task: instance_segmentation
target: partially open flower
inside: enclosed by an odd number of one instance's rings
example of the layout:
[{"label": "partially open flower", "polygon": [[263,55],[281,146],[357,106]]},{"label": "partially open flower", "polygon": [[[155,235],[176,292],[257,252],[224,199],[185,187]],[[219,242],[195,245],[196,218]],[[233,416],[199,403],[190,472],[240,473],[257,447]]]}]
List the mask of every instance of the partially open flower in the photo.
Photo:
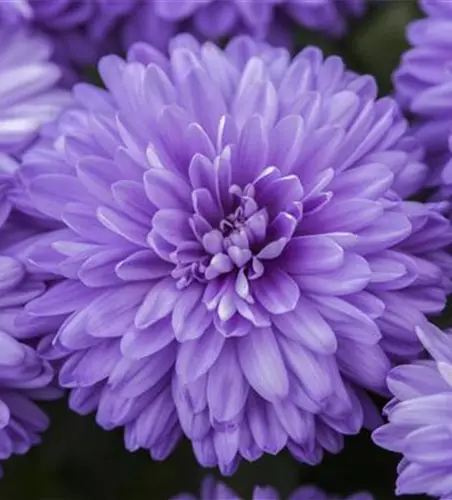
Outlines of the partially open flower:
[{"label": "partially open flower", "polygon": [[450,500],[452,493],[452,475],[451,471],[452,453],[452,337],[450,332],[443,332],[431,324],[425,323],[417,328],[417,333],[432,359],[417,361],[409,365],[403,365],[393,369],[388,378],[388,385],[394,397],[387,405],[384,411],[389,421],[373,433],[373,439],[379,445],[389,450],[403,454],[403,458],[398,467],[397,494],[427,494],[442,500]]}]

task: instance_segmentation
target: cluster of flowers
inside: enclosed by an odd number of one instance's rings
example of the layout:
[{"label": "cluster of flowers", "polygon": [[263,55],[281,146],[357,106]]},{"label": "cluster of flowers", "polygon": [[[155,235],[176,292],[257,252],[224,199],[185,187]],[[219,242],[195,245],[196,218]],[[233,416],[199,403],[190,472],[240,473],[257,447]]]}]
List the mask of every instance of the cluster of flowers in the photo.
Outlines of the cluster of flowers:
[{"label": "cluster of flowers", "polygon": [[[366,0],[228,0],[95,0],[20,0],[0,3],[0,325],[0,459],[29,450],[49,423],[35,401],[58,397],[67,387],[70,407],[81,415],[96,412],[97,424],[106,429],[124,427],[127,450],[147,449],[155,460],[165,460],[185,434],[200,464],[232,475],[242,458],[251,461],[287,448],[297,460],[315,466],[326,452],[340,453],[344,437],[370,428],[378,445],[403,453],[398,488],[399,493],[424,492],[447,499],[452,498],[452,339],[428,322],[442,311],[452,286],[452,229],[450,224],[452,100],[452,4],[446,0],[423,0],[426,17],[408,28],[413,49],[407,52],[395,76],[396,96],[379,98],[373,78],[348,71],[338,56],[324,58],[320,50],[309,46],[291,59],[290,27],[297,22],[333,37],[344,34],[347,19],[363,14]],[[83,83],[83,67],[96,62],[104,88]],[[384,410],[390,422],[385,425],[370,393],[396,397]],[[426,186],[435,190],[426,202],[412,201]],[[292,498],[322,498],[321,493],[307,489]],[[402,111],[411,113],[414,126],[409,126]],[[224,49],[214,43],[230,37]]]}]

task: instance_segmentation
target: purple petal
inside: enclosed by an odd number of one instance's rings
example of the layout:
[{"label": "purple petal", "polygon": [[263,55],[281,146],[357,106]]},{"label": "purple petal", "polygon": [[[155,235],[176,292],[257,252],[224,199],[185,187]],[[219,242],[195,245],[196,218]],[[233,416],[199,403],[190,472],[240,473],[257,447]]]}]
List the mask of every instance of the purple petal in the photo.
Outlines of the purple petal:
[{"label": "purple petal", "polygon": [[452,463],[452,436],[450,426],[442,425],[430,426],[418,429],[408,435],[404,444],[403,449],[404,454],[407,459],[416,463],[435,466],[439,464],[446,467]]},{"label": "purple petal", "polygon": [[331,185],[336,194],[348,197],[375,200],[384,195],[391,186],[394,179],[394,173],[385,165],[376,163],[377,164],[360,165],[359,169],[353,169],[343,172],[333,180]]},{"label": "purple petal", "polygon": [[0,331],[0,365],[4,367],[13,367],[19,365],[24,359],[26,355],[26,352],[23,346],[17,341],[5,333]]},{"label": "purple petal", "polygon": [[249,389],[249,385],[242,372],[237,355],[235,346],[230,342],[226,342],[220,355],[209,371],[207,389],[207,396],[210,413],[211,418],[213,422],[222,423],[227,423],[239,415],[245,404],[247,399]]},{"label": "purple petal", "polygon": [[150,326],[166,316],[173,310],[173,308],[180,296],[181,292],[177,289],[175,280],[170,277],[160,281],[151,288],[139,309],[136,315],[135,322],[135,326],[139,329],[143,329]]},{"label": "purple petal", "polygon": [[159,209],[167,208],[171,208],[183,210],[190,206],[190,190],[188,185],[178,176],[167,170],[159,168],[152,168],[145,173],[144,178],[144,183],[146,194],[151,202]]},{"label": "purple petal", "polygon": [[223,347],[225,340],[224,336],[220,334],[212,327],[201,338],[184,342],[180,345],[176,363],[176,372],[181,379],[182,383],[185,384],[195,381],[207,372],[217,360]]},{"label": "purple petal", "polygon": [[297,167],[297,161],[303,147],[305,138],[305,128],[304,121],[302,117],[295,114],[286,116],[279,121],[273,130],[270,136],[270,144],[269,165],[277,165],[283,175],[295,171]]},{"label": "purple petal", "polygon": [[150,448],[161,438],[162,434],[170,428],[176,423],[177,417],[174,403],[171,396],[171,392],[169,388],[159,393],[154,400],[148,404],[146,408],[140,413],[136,421],[136,437],[141,446],[146,448]]},{"label": "purple petal", "polygon": [[430,323],[425,322],[420,326],[416,326],[416,333],[425,348],[437,361],[441,361],[452,364],[452,337]]},{"label": "purple petal", "polygon": [[123,395],[128,398],[133,398],[143,394],[157,384],[172,368],[175,362],[176,348],[175,343],[171,343],[151,356],[139,361],[122,357],[111,372],[108,380],[108,384],[119,396]]},{"label": "purple petal", "polygon": [[388,387],[393,395],[400,401],[408,400],[422,396],[431,395],[443,392],[451,390],[448,384],[440,375],[436,364],[432,362],[428,364],[415,364],[398,366],[392,369],[388,376],[387,381]]},{"label": "purple petal", "polygon": [[442,425],[448,425],[450,421],[450,406],[452,402],[452,393],[442,393],[417,398],[412,400],[403,401],[393,408],[390,415],[390,422],[399,425],[425,426]]},{"label": "purple petal", "polygon": [[259,448],[268,453],[275,455],[281,451],[287,443],[287,435],[276,416],[273,409],[273,405],[261,400],[255,400],[249,405],[247,413],[250,430],[255,441]]},{"label": "purple petal", "polygon": [[31,196],[36,207],[43,213],[56,219],[60,219],[64,208],[67,203],[80,201],[86,199],[87,195],[83,185],[74,177],[68,175],[54,174],[41,175],[34,179],[29,188]]},{"label": "purple petal", "polygon": [[282,337],[279,341],[280,346],[287,364],[300,382],[306,393],[314,402],[321,402],[331,395],[333,389],[333,385],[326,364],[331,362],[331,357],[321,356],[314,353],[305,348],[298,343]]},{"label": "purple petal", "polygon": [[97,291],[89,289],[79,282],[74,280],[66,280],[56,284],[38,298],[33,300],[26,305],[26,310],[29,314],[37,316],[55,316],[59,314],[63,314],[72,312],[81,308],[88,304],[92,298],[96,297]]},{"label": "purple petal", "polygon": [[158,234],[168,242],[175,245],[184,241],[193,239],[189,224],[189,215],[183,211],[176,209],[160,209],[154,216],[152,220],[152,225],[153,231],[157,232]]},{"label": "purple petal", "polygon": [[[361,386],[376,390],[380,390],[386,386],[386,377],[391,367],[391,363],[382,348],[378,345],[372,345],[362,344],[355,341],[345,340],[341,340],[337,353],[338,364],[341,370],[347,377]],[[359,362],[365,359],[366,363]]]},{"label": "purple petal", "polygon": [[315,306],[306,299],[300,298],[295,309],[291,312],[273,317],[273,321],[282,334],[293,340],[302,344],[309,349],[320,354],[332,354],[336,352],[337,346],[336,336],[331,327],[318,311]]},{"label": "purple petal", "polygon": [[93,287],[99,287],[120,284],[121,281],[115,272],[116,264],[131,252],[127,249],[117,248],[113,248],[100,251],[86,260],[81,266],[78,272],[78,277],[86,286]]},{"label": "purple petal", "polygon": [[207,74],[200,69],[193,69],[188,76],[184,79],[184,83],[181,88],[182,90],[182,99],[186,109],[190,111],[194,121],[198,122],[212,139],[215,138],[217,127],[221,117],[227,113],[227,108],[222,95],[217,86],[209,79]]},{"label": "purple petal", "polygon": [[124,214],[107,207],[99,207],[97,210],[97,217],[102,224],[108,229],[130,242],[143,247],[146,246],[146,237],[149,229],[125,215]]},{"label": "purple petal", "polygon": [[294,280],[287,274],[283,271],[276,269],[267,271],[258,281],[253,282],[253,293],[265,309],[272,314],[282,314],[290,311],[295,308],[300,296],[300,291],[298,286]]},{"label": "purple petal", "polygon": [[272,83],[265,77],[266,71],[263,61],[258,58],[253,58],[248,61],[242,75],[232,106],[232,113],[240,130],[249,118],[255,114],[259,115],[263,118],[265,127],[271,127],[276,119],[277,111],[277,97],[275,89]]},{"label": "purple petal", "polygon": [[272,330],[268,328],[255,328],[246,335],[238,339],[237,346],[240,364],[247,379],[250,384],[263,398],[273,402],[277,400],[282,399],[288,395],[289,387],[289,382],[284,360],[274,334]]},{"label": "purple petal", "polygon": [[336,270],[314,275],[300,275],[296,277],[297,282],[301,289],[307,292],[330,295],[346,295],[360,291],[366,287],[370,280],[372,275],[370,268],[366,260],[362,257],[356,254],[346,254],[343,265]]},{"label": "purple petal", "polygon": [[139,329],[133,328],[124,333],[120,345],[122,354],[133,359],[141,359],[151,355],[161,350],[174,340],[174,333],[171,323],[168,318],[165,318],[144,329]]},{"label": "purple petal", "polygon": [[104,203],[110,203],[112,199],[111,186],[116,182],[121,180],[121,176],[114,162],[97,157],[92,156],[90,157],[86,157],[79,161],[77,165],[77,176],[81,183],[85,186],[86,190]]},{"label": "purple petal", "polygon": [[136,252],[124,259],[116,265],[115,270],[116,275],[121,279],[125,281],[135,281],[150,280],[168,277],[171,273],[173,266],[162,260],[151,250],[142,250],[137,252]]},{"label": "purple petal", "polygon": [[201,299],[203,294],[203,287],[193,283],[190,287],[180,292],[179,297],[174,305],[172,316],[172,324],[176,338],[179,342],[183,342],[201,337],[211,324],[212,321],[211,314],[206,308]]},{"label": "purple petal", "polygon": [[23,265],[17,260],[10,257],[4,256],[0,256],[0,291],[4,292],[9,290],[13,290],[22,280],[25,276],[25,269]]},{"label": "purple petal", "polygon": [[258,115],[253,115],[245,124],[241,133],[237,151],[233,164],[233,179],[241,185],[246,185],[246,183],[254,181],[267,165],[268,146],[262,117]]},{"label": "purple petal", "polygon": [[282,263],[285,270],[291,274],[314,274],[333,270],[338,268],[344,261],[344,251],[338,244],[327,236],[321,235],[303,236],[293,238],[288,244],[283,256]]},{"label": "purple petal", "polygon": [[146,225],[155,213],[155,208],[150,202],[146,196],[144,188],[141,182],[130,180],[122,180],[115,183],[111,186],[112,195],[117,205],[123,213],[127,215],[135,221]]},{"label": "purple petal", "polygon": [[110,372],[120,358],[120,353],[118,343],[113,341],[107,341],[96,346],[75,354],[68,359],[64,364],[59,373],[59,383],[64,387],[85,387],[93,385],[107,378]]}]

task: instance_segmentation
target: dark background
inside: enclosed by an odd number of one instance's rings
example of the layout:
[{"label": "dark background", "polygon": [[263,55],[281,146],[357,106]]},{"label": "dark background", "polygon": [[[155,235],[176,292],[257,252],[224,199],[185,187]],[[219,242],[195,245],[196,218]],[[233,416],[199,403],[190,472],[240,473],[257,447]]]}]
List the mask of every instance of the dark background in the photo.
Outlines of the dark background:
[{"label": "dark background", "polygon": [[[167,500],[172,496],[182,492],[198,492],[202,477],[217,471],[203,470],[197,465],[188,442],[183,442],[166,462],[153,462],[145,451],[129,454],[123,447],[121,430],[106,432],[96,426],[93,417],[80,417],[67,410],[66,399],[45,405],[53,423],[43,437],[43,444],[22,457],[14,457],[4,464],[4,478],[0,482],[0,500]],[[328,492],[344,495],[363,490],[373,493],[376,500],[391,500],[395,498],[394,489],[398,456],[377,448],[371,443],[369,433],[364,432],[359,436],[346,439],[346,449],[338,456],[327,456],[320,466],[314,468],[297,464],[287,452],[274,457],[268,456],[253,464],[243,463],[234,477],[225,480],[246,500],[250,499],[253,487],[258,484],[274,485],[284,499],[295,489],[303,485],[315,484]],[[349,34],[344,40],[332,42],[311,33],[300,31],[297,35],[298,45],[315,44],[321,46],[325,52],[341,55],[350,68],[360,72],[373,74],[379,81],[381,96],[391,92],[391,73],[397,65],[401,54],[408,46],[405,40],[405,27],[410,20],[421,16],[413,0],[379,0],[371,7],[364,18],[352,24]],[[404,497],[415,500],[427,497]]]}]

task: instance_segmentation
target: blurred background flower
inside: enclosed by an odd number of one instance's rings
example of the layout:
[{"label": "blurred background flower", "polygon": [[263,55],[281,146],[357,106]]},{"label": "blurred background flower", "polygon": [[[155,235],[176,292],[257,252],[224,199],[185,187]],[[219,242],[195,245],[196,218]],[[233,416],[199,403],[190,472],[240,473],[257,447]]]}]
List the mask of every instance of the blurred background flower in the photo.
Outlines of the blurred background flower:
[{"label": "blurred background flower", "polygon": [[[42,360],[35,350],[36,345],[29,339],[36,334],[35,330],[22,329],[15,324],[16,319],[26,302],[42,294],[46,287],[43,273],[30,274],[27,259],[27,250],[29,242],[45,231],[29,217],[14,210],[13,206],[16,191],[15,174],[19,166],[13,158],[1,152],[0,157],[0,416],[0,461],[6,460],[13,454],[24,454],[41,441],[40,433],[47,429],[50,420],[37,404],[37,401],[57,399],[63,392],[52,385],[54,372],[49,362]],[[30,140],[33,129],[27,128],[22,138],[16,133],[13,140],[6,141],[9,148],[23,144],[23,137]],[[24,113],[23,120],[29,117]]]},{"label": "blurred background flower", "polygon": [[[40,400],[50,400],[60,396],[62,392],[51,386],[54,374],[50,364],[39,357],[28,338],[36,332],[25,331],[15,326],[15,319],[27,301],[40,295],[45,289],[45,276],[39,273],[30,275],[27,260],[27,243],[46,230],[29,217],[16,211],[17,192],[16,173],[19,168],[18,160],[24,151],[35,139],[40,126],[56,117],[61,107],[69,103],[69,93],[59,88],[61,72],[55,64],[51,63],[52,45],[46,38],[18,25],[14,25],[15,20],[11,17],[7,23],[0,23],[0,71],[2,77],[0,87],[0,461],[4,460],[15,454],[23,455],[41,440],[40,434],[48,427],[49,419],[36,403]],[[1,12],[6,6],[2,4]]]},{"label": "blurred background flower", "polygon": [[54,48],[48,39],[20,27],[8,27],[0,25],[0,42],[2,49],[0,56],[0,70],[2,77],[2,83],[0,87],[0,152],[12,154],[16,156],[20,155],[36,136],[40,125],[55,118],[61,107],[69,103],[69,94],[58,87],[61,76],[61,71],[50,59]]},{"label": "blurred background flower", "polygon": [[87,66],[95,64],[100,56],[110,53],[126,51],[135,41],[145,41],[166,52],[170,38],[177,33],[190,32],[205,40],[221,41],[241,33],[248,33],[261,40],[269,39],[273,42],[293,46],[293,29],[302,26],[332,37],[342,36],[346,33],[348,20],[358,18],[363,14],[368,0],[268,0],[253,2],[238,0],[145,0],[95,0],[91,1],[71,0],[14,0],[0,3],[0,22],[14,27],[28,24],[53,40],[56,50],[55,58],[65,69],[67,78],[73,70],[71,79],[78,79],[77,74]]},{"label": "blurred background flower", "polygon": [[421,0],[420,3],[426,18],[410,23],[407,28],[407,36],[412,48],[404,53],[399,66],[394,74],[396,97],[403,107],[412,115],[417,137],[425,145],[428,155],[427,159],[432,170],[429,183],[436,185],[445,182],[451,185],[452,179],[451,167],[446,171],[445,177],[441,178],[444,166],[449,162],[450,154],[448,143],[452,122],[452,3],[446,0]]},{"label": "blurred background flower", "polygon": [[452,415],[450,410],[452,406],[452,336],[431,325],[425,324],[417,328],[417,332],[431,359],[417,361],[409,365],[402,365],[393,369],[388,378],[388,385],[394,397],[386,406],[384,410],[389,422],[373,433],[373,440],[383,448],[403,454],[403,458],[398,467],[397,495],[408,494],[425,493],[442,500],[449,500],[452,495],[451,453],[452,445]]},{"label": "blurred background flower", "polygon": [[[220,481],[216,481],[214,477],[207,477],[202,483],[199,497],[195,495],[181,493],[170,500],[202,500],[241,500],[241,498],[230,488]],[[329,495],[316,487],[310,486],[304,486],[297,489],[291,493],[287,500],[373,500],[373,495],[366,493],[357,493],[345,498],[341,498],[335,495]],[[256,486],[252,494],[252,500],[280,500],[280,496],[274,488],[268,487]]]}]

